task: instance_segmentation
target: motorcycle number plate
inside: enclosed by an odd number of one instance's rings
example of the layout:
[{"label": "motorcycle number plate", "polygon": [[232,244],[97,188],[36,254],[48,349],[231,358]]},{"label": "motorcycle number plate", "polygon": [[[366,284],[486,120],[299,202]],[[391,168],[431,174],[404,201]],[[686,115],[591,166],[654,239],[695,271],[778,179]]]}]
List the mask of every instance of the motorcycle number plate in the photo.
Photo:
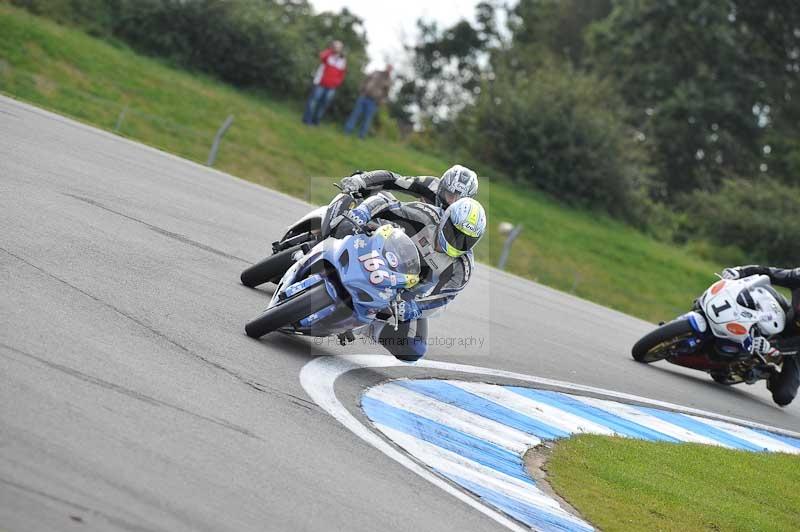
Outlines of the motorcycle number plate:
[{"label": "motorcycle number plate", "polygon": [[385,265],[384,261],[376,251],[371,251],[373,252],[359,256],[359,260],[365,270],[370,273],[369,279],[372,284],[378,285],[391,277],[388,272],[382,269]]},{"label": "motorcycle number plate", "polygon": [[737,318],[735,308],[735,304],[726,297],[718,297],[713,299],[706,304],[706,313],[715,323],[723,323],[731,321]]}]

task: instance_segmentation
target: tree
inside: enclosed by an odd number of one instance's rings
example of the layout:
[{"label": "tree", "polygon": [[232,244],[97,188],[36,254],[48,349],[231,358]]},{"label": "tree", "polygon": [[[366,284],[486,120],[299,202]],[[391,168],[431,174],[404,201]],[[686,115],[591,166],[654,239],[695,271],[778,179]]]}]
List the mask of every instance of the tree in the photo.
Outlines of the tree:
[{"label": "tree", "polygon": [[411,58],[411,75],[406,77],[400,91],[406,101],[404,112],[416,116],[418,122],[442,123],[454,118],[466,103],[470,102],[476,92],[480,90],[481,79],[488,65],[488,51],[499,44],[500,40],[494,4],[482,1],[476,7],[476,21],[474,25],[464,19],[445,29],[440,29],[436,22],[416,21],[419,34],[417,43],[407,48]]},{"label": "tree", "polygon": [[800,188],[788,186],[772,179],[765,178],[758,181],[739,179],[725,180],[715,192],[697,191],[687,198],[687,210],[693,214],[690,227],[684,227],[684,233],[694,236],[703,235],[723,245],[736,245],[746,252],[753,262],[764,261],[795,267],[800,256],[800,242],[793,222],[800,211]]},{"label": "tree", "polygon": [[800,130],[797,106],[791,99],[791,90],[799,81],[800,4],[788,0],[758,4],[742,0],[618,0],[608,18],[595,24],[590,33],[589,65],[599,76],[613,78],[633,113],[632,124],[646,141],[660,174],[661,186],[654,189],[654,196],[661,199],[671,199],[696,189],[711,190],[728,177],[766,175],[770,160],[780,159],[786,168],[789,148],[780,154],[765,146],[773,131],[779,131],[777,139],[797,137]]},{"label": "tree", "polygon": [[542,62],[535,72],[525,72],[512,68],[501,68],[496,71],[494,80],[487,80],[474,104],[467,106],[449,130],[446,138],[454,149],[461,148],[473,158],[502,171],[522,186],[533,186],[567,202],[600,209],[638,223],[641,212],[640,191],[646,183],[646,166],[641,159],[641,151],[621,116],[622,104],[609,84],[563,66],[562,61],[552,58]]},{"label": "tree", "polygon": [[508,13],[509,27],[512,37],[513,47],[530,52],[532,47],[542,47],[559,56],[568,59],[576,66],[582,63],[585,46],[584,32],[593,22],[604,19],[612,9],[611,0],[520,0]]}]

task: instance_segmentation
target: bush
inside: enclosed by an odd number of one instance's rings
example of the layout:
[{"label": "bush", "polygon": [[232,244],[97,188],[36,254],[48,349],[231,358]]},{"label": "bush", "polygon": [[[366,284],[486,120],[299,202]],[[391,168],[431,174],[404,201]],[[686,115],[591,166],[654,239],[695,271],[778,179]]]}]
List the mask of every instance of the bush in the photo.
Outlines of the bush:
[{"label": "bush", "polygon": [[557,198],[573,203],[602,208],[610,213],[632,219],[641,219],[645,166],[640,163],[642,151],[619,117],[608,104],[617,100],[611,90],[593,77],[576,73],[562,67],[543,65],[529,75],[499,71],[494,81],[484,83],[475,104],[467,107],[455,123],[450,136],[476,158],[503,171],[516,181],[531,184]]},{"label": "bush", "polygon": [[705,236],[724,246],[731,245],[740,247],[752,261],[766,260],[775,264],[795,267],[800,261],[800,241],[797,237],[796,221],[800,208],[800,188],[787,185],[769,179],[757,180],[731,179],[724,182],[720,189],[712,192],[696,192],[687,199],[687,208],[692,214],[691,223],[684,227],[684,234]]},{"label": "bush", "polygon": [[91,35],[111,36],[113,6],[117,3],[113,0],[11,0],[12,4],[22,7],[37,15],[46,16],[60,23],[82,26]]},{"label": "bush", "polygon": [[295,55],[299,47],[296,37],[284,28],[279,19],[281,14],[278,10],[243,2],[222,2],[214,0],[197,0],[190,2],[145,0],[127,5],[115,22],[114,34],[143,52],[168,58],[178,63],[211,73],[237,86],[260,86],[282,94],[298,88],[300,70],[311,70],[311,64],[302,65],[302,58]]}]

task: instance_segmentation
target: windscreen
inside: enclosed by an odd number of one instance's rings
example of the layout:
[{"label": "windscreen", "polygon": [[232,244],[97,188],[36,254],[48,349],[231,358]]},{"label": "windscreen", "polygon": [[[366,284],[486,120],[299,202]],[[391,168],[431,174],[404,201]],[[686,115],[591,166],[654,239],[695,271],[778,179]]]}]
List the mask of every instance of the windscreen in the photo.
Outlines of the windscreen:
[{"label": "windscreen", "polygon": [[746,289],[741,290],[736,299],[737,303],[742,306],[756,311],[756,305],[749,288],[744,288]]},{"label": "windscreen", "polygon": [[420,273],[420,258],[416,247],[409,237],[401,230],[394,230],[385,241],[383,252],[384,258],[391,269],[397,273],[419,275]]}]

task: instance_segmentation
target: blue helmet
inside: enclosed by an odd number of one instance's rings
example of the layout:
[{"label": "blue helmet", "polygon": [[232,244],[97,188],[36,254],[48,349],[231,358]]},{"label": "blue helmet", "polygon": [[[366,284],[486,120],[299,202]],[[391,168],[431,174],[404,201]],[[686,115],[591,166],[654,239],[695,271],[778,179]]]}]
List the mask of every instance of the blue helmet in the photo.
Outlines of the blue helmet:
[{"label": "blue helmet", "polygon": [[486,227],[486,217],[485,210],[478,201],[472,198],[461,198],[449,206],[445,211],[437,227],[437,248],[452,257],[459,257],[473,248],[484,234]]},{"label": "blue helmet", "polygon": [[473,197],[477,194],[478,188],[478,181],[477,174],[473,171],[461,165],[454,165],[445,172],[439,182],[436,194],[436,205],[441,208],[446,209],[457,200],[467,197]]}]

